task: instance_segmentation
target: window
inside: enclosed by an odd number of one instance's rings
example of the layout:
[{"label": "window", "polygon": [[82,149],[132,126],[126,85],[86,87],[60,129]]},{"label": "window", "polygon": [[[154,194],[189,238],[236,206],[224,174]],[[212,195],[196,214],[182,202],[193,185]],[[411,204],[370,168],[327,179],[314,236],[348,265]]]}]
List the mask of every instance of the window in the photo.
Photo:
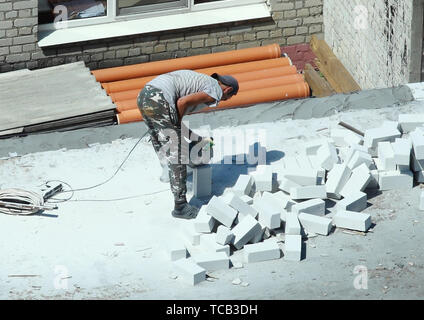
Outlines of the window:
[{"label": "window", "polygon": [[191,28],[199,26],[271,17],[271,14],[265,0],[39,0],[39,40],[38,44],[40,47],[106,38],[186,28]]}]

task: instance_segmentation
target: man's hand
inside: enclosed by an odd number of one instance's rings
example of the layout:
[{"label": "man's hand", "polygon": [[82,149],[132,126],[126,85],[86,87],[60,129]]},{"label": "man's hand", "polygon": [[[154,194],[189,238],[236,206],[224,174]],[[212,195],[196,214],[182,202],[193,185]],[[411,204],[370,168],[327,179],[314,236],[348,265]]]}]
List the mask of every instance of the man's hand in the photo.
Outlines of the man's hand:
[{"label": "man's hand", "polygon": [[214,99],[210,96],[204,92],[200,92],[193,94],[179,98],[177,101],[177,108],[179,115],[180,122],[184,115],[187,108],[194,106],[196,106],[203,103],[209,104],[215,102],[215,99]]}]

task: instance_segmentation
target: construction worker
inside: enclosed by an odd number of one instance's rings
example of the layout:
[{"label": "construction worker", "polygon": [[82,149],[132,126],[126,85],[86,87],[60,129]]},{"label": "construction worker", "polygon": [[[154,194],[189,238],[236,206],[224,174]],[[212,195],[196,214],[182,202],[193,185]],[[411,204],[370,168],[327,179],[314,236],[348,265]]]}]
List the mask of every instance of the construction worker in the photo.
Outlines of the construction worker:
[{"label": "construction worker", "polygon": [[182,119],[184,115],[201,109],[207,106],[214,107],[222,100],[226,100],[237,94],[239,88],[237,80],[231,76],[214,73],[210,76],[189,70],[180,70],[160,75],[147,83],[138,95],[137,103],[145,122],[149,129],[152,143],[162,165],[167,165],[169,169],[169,179],[174,199],[174,209],[171,215],[177,218],[192,219],[196,217],[199,209],[187,203],[186,195],[187,163],[182,152],[181,133]]}]

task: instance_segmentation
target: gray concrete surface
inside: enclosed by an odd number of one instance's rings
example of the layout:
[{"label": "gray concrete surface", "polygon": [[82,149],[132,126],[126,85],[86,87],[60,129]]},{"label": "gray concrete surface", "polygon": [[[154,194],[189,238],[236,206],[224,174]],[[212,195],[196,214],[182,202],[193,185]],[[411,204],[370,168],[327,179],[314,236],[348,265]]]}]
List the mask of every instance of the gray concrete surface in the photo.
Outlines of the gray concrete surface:
[{"label": "gray concrete surface", "polygon": [[[306,240],[305,259],[300,262],[288,262],[283,259],[246,265],[241,269],[233,269],[211,273],[212,278],[194,287],[188,285],[173,276],[172,266],[166,254],[166,245],[176,239],[179,222],[171,217],[172,197],[168,185],[160,182],[161,168],[152,147],[145,138],[113,181],[98,188],[75,194],[73,200],[59,204],[59,210],[47,214],[30,216],[16,216],[0,215],[0,299],[269,299],[424,299],[424,256],[420,245],[424,239],[422,229],[423,213],[418,210],[420,185],[412,189],[369,194],[369,207],[365,210],[372,216],[373,230],[365,235],[353,235],[336,228],[328,237],[319,236]],[[136,139],[127,138],[80,149],[36,152],[0,160],[0,188],[37,186],[50,179],[60,179],[77,188],[93,185],[109,178],[135,143]],[[362,130],[380,125],[383,120],[395,120],[399,113],[422,113],[424,102],[413,102],[405,105],[374,109],[337,112],[322,118],[303,120],[290,120],[284,119],[269,123],[219,127],[211,130],[214,135],[219,133],[249,130],[264,130],[270,165],[278,166],[284,157],[297,154],[302,143],[320,136],[324,136],[342,120]],[[223,165],[217,157],[213,164],[213,194],[220,195],[233,185],[240,173],[246,173],[249,168],[245,165]],[[367,271],[367,289],[356,290],[354,282],[358,274],[353,273],[357,266],[365,266]],[[246,287],[233,285],[231,281],[238,278],[250,284]],[[240,251],[231,256],[234,262],[241,261]],[[134,195],[144,195],[126,200],[111,200]],[[188,178],[189,199],[192,193],[191,177]],[[223,141],[216,140],[216,149],[223,147]],[[328,205],[330,218],[333,204],[329,201]]]}]

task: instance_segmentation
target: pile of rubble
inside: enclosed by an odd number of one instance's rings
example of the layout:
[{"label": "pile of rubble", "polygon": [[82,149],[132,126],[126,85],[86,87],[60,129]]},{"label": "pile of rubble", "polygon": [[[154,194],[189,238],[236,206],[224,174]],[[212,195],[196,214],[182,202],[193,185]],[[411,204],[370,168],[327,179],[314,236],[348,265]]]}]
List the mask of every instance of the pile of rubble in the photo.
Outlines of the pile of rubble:
[{"label": "pile of rubble", "polygon": [[[206,279],[206,272],[231,268],[230,256],[237,250],[243,250],[244,263],[251,263],[281,258],[283,251],[283,259],[291,261],[300,261],[302,257],[302,236],[314,234],[328,236],[334,227],[367,232],[372,224],[370,215],[361,212],[367,208],[367,194],[364,189],[378,188],[382,191],[396,189],[412,189],[415,181],[420,183],[424,181],[424,115],[401,114],[398,121],[385,121],[381,127],[366,130],[363,136],[346,129],[334,129],[330,131],[330,137],[317,139],[301,146],[301,156],[284,156],[284,166],[277,169],[264,165],[258,165],[255,171],[240,176],[230,191],[219,197],[213,196],[207,205],[202,206],[196,219],[182,223],[184,240],[179,243],[173,243],[170,253],[176,273],[194,285]],[[200,169],[194,175],[195,191],[202,186],[202,177],[210,178],[210,168]],[[336,202],[329,215],[325,202]],[[424,194],[420,204],[424,208]]]}]

